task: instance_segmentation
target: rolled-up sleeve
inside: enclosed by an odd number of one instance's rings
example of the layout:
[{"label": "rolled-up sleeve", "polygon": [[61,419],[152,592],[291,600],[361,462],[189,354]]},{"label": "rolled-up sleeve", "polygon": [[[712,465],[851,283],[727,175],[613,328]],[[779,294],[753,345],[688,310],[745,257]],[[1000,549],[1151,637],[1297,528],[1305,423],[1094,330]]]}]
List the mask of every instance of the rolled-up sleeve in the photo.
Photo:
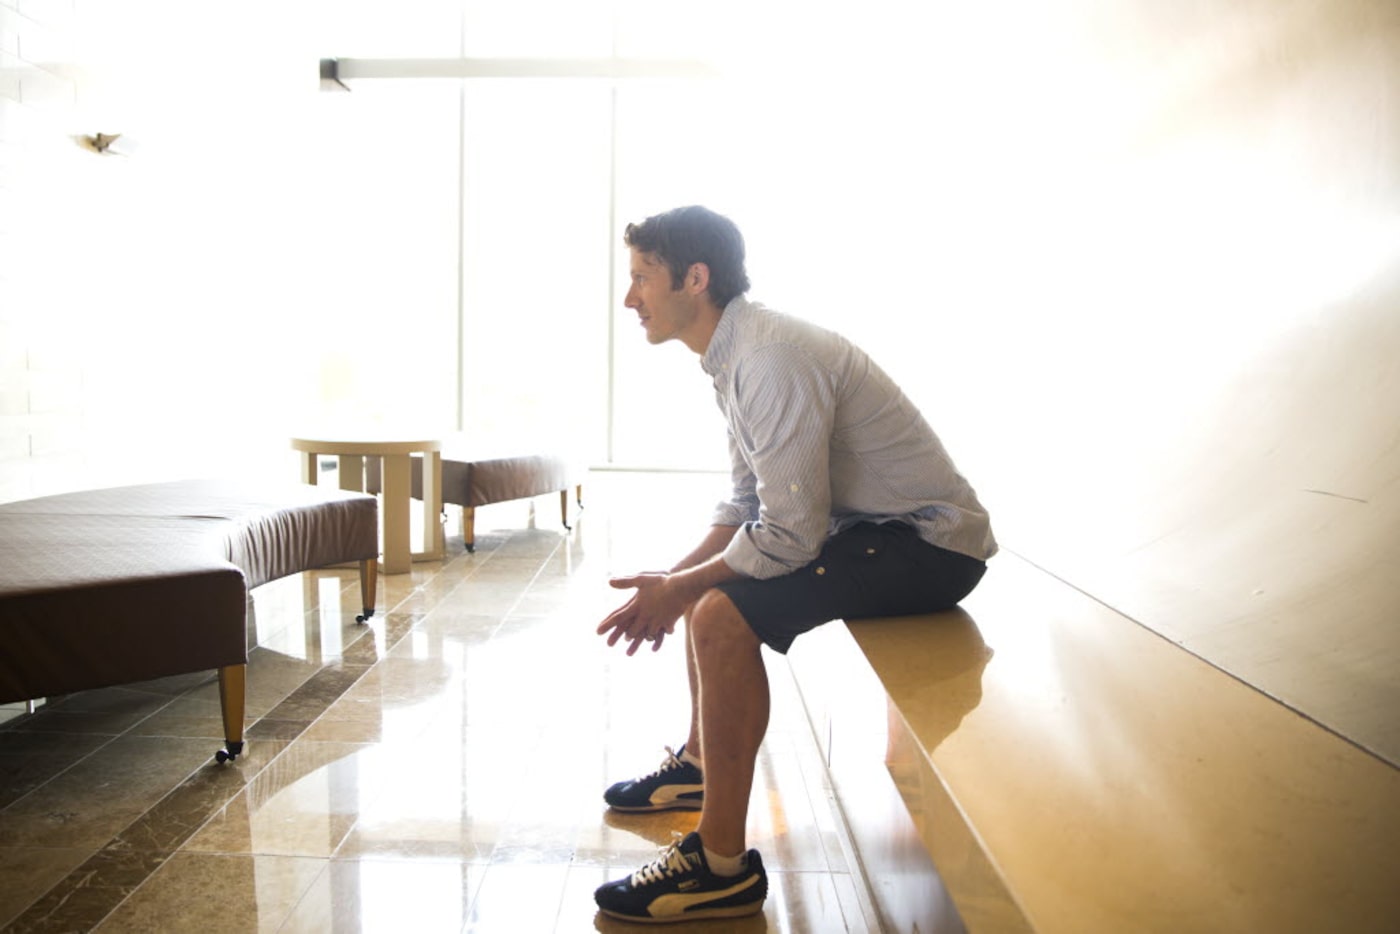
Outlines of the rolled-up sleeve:
[{"label": "rolled-up sleeve", "polygon": [[711,525],[738,526],[759,519],[759,502],[756,489],[756,479],[736,441],[732,427],[728,436],[731,465],[732,492],[730,498],[716,505]]},{"label": "rolled-up sleeve", "polygon": [[[763,346],[735,366],[728,413],[736,477],[742,461],[757,505],[757,517],[748,514],[723,554],[725,562],[738,572],[761,580],[787,574],[814,560],[828,536],[831,509],[830,448],[835,408],[835,380],[816,359],[794,344],[776,343]],[[729,504],[735,519],[746,507],[736,481],[736,498]]]}]

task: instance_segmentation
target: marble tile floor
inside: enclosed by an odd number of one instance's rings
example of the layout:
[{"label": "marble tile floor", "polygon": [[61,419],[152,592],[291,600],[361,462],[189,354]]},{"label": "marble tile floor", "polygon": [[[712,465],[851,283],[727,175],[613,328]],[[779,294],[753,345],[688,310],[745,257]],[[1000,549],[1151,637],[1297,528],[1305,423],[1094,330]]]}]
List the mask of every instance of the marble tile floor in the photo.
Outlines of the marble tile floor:
[{"label": "marble tile floor", "polygon": [[[607,585],[609,574],[667,566],[699,540],[724,478],[706,475],[597,473],[585,485],[585,508],[568,534],[557,525],[555,501],[503,504],[478,510],[476,554],[464,554],[458,531],[444,560],[380,579],[378,611],[368,626],[355,624],[359,589],[352,569],[319,570],[266,585],[253,593],[246,752],[232,764],[213,763],[222,735],[215,675],[202,673],[54,698],[29,715],[16,704],[0,709],[0,924],[4,931],[225,931],[562,932],[647,930],[597,915],[592,889],[649,861],[674,832],[694,828],[695,814],[614,815],[599,797],[607,783],[654,769],[665,745],[682,742],[687,708],[680,643],[629,657],[594,634],[594,627],[623,597]],[[768,654],[774,711],[754,787],[749,834],[771,873],[765,913],[742,921],[671,925],[668,931],[868,932],[880,929],[786,660]]]}]

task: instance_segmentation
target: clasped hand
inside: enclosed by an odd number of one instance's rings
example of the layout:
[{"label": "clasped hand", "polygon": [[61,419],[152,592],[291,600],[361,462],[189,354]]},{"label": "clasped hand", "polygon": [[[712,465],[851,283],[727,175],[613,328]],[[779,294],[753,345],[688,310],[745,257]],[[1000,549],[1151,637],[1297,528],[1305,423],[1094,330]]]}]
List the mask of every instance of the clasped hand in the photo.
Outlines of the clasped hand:
[{"label": "clasped hand", "polygon": [[633,655],[643,642],[650,641],[654,651],[659,650],[666,635],[673,633],[676,623],[685,611],[686,603],[670,584],[670,575],[662,572],[646,572],[630,576],[610,579],[611,586],[618,589],[632,589],[636,591],[626,603],[606,617],[597,629],[598,635],[608,634],[608,645],[612,646],[622,639],[630,640],[627,655]]}]

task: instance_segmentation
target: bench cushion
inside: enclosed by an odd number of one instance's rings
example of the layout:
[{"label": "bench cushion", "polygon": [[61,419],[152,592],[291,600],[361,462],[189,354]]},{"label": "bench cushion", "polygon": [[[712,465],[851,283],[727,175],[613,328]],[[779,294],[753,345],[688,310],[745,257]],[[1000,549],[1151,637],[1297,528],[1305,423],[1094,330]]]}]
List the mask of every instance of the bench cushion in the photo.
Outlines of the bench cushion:
[{"label": "bench cushion", "polygon": [[310,568],[375,557],[378,550],[377,505],[373,497],[297,484],[255,484],[218,480],[194,480],[78,492],[0,505],[0,685],[0,703],[237,664],[246,661],[246,591],[260,584]]},{"label": "bench cushion", "polygon": [[[455,493],[461,499],[444,497],[444,501],[470,507],[510,501],[568,489],[570,482],[568,464],[564,459],[553,455],[522,455],[510,457],[499,457],[466,462],[467,469],[462,477],[453,476],[461,485]],[[447,482],[449,460],[444,460],[444,493],[452,489]],[[421,489],[421,470],[419,477]]]},{"label": "bench cushion", "polygon": [[[469,508],[567,490],[571,485],[572,471],[568,459],[554,454],[526,454],[477,458],[471,453],[458,450],[445,450],[442,454],[442,502]],[[369,458],[366,464],[366,490],[380,492],[380,465],[378,459]],[[411,473],[411,496],[422,499],[422,457],[413,457]]]}]

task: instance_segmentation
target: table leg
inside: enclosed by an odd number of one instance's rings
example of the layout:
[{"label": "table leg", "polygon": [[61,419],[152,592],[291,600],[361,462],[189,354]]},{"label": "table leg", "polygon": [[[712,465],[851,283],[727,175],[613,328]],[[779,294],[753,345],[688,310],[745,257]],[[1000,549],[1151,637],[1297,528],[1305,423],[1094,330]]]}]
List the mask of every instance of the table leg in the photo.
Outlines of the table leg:
[{"label": "table leg", "polygon": [[360,492],[364,492],[364,457],[357,455],[338,455],[339,488],[342,490]]},{"label": "table leg", "polygon": [[442,473],[440,451],[425,452],[423,458],[422,495],[424,539],[425,553],[419,556],[426,559],[440,559],[444,552],[444,534],[442,518]]},{"label": "table leg", "polygon": [[411,459],[407,453],[382,456],[382,467],[383,567],[386,574],[404,573],[410,570],[410,524],[409,504],[411,491],[410,480]]},{"label": "table leg", "polygon": [[315,453],[304,453],[300,459],[301,463],[301,479],[303,483],[314,485],[318,483],[319,473],[318,467],[319,463],[319,456]]}]

